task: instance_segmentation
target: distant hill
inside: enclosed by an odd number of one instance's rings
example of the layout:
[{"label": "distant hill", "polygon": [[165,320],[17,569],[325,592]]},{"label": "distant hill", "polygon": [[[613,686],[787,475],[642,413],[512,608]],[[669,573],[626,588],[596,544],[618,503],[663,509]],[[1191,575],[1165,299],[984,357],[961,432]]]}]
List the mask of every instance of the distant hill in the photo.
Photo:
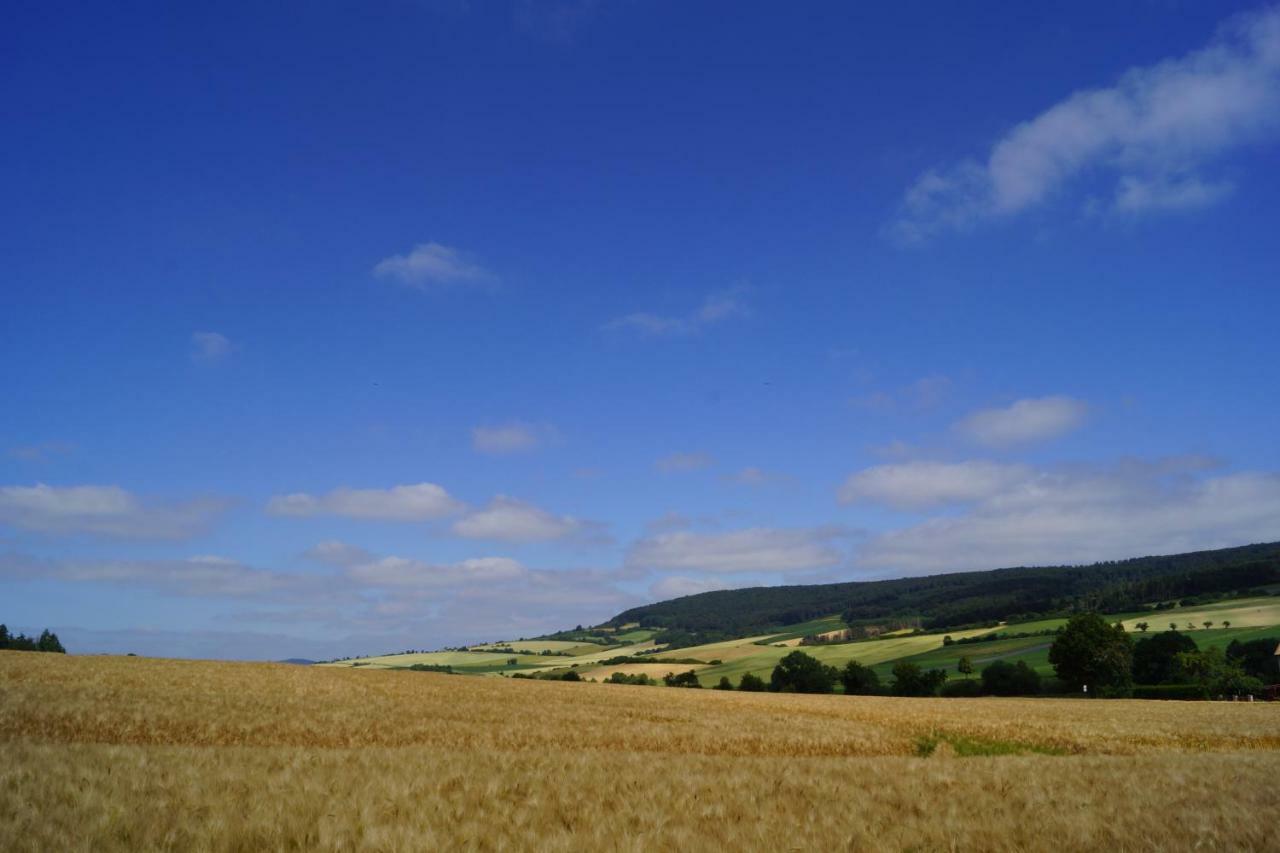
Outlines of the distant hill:
[{"label": "distant hill", "polygon": [[302,665],[312,665],[317,662],[313,660],[300,658],[291,658],[276,662],[280,663]]},{"label": "distant hill", "polygon": [[918,619],[923,627],[933,629],[1090,609],[1113,612],[1136,609],[1147,604],[1208,594],[1255,589],[1280,582],[1280,542],[1163,556],[1150,556],[1084,566],[1019,567],[877,581],[750,588],[707,592],[628,609],[605,624],[617,626],[636,622],[645,627],[696,633],[703,638],[744,636],[839,613],[851,624],[898,618]]}]

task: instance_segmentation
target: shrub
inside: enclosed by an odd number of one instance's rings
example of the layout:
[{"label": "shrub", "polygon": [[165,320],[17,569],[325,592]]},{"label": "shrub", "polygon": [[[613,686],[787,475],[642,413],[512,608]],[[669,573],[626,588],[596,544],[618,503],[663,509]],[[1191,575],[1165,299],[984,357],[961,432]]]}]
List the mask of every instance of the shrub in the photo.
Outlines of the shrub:
[{"label": "shrub", "polygon": [[982,691],[987,694],[1001,696],[1034,695],[1041,693],[1041,676],[1024,661],[1019,661],[1015,664],[1007,661],[995,661],[982,671]]},{"label": "shrub", "polygon": [[1134,687],[1132,691],[1132,698],[1138,699],[1169,700],[1206,700],[1210,698],[1206,687],[1198,684],[1160,684],[1158,685],[1139,685]]},{"label": "shrub", "polygon": [[873,669],[854,660],[850,660],[841,672],[840,677],[846,694],[873,694],[880,691],[880,679]]},{"label": "shrub", "polygon": [[760,677],[750,673],[746,673],[741,677],[738,688],[739,691],[754,692],[763,692],[766,688],[765,682]]},{"label": "shrub", "polygon": [[560,680],[564,681],[577,682],[582,680],[580,676],[575,670],[571,670],[561,675]]},{"label": "shrub", "polygon": [[732,691],[734,688],[727,676],[722,676],[717,684],[716,684],[714,689]]},{"label": "shrub", "polygon": [[784,657],[773,670],[770,681],[770,690],[777,692],[815,693],[831,693],[838,678],[837,670],[800,651],[794,651]]}]

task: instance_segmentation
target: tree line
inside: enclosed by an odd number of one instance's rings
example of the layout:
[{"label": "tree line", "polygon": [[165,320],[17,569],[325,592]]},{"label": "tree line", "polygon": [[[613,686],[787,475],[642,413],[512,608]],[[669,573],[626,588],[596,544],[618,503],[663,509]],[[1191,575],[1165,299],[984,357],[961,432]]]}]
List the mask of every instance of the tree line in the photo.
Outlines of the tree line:
[{"label": "tree line", "polygon": [[[1111,624],[1096,612],[1073,615],[1049,648],[1049,659],[1057,678],[1049,692],[1112,697],[1201,699],[1262,694],[1265,684],[1280,680],[1274,653],[1280,637],[1233,642],[1225,648],[1200,649],[1192,637],[1175,630],[1135,639],[1119,623]],[[956,666],[963,679],[949,679],[946,669],[925,669],[913,661],[901,660],[892,666],[892,680],[884,684],[874,668],[851,659],[840,670],[798,650],[784,656],[773,669],[768,682],[749,672],[741,677],[737,690],[823,694],[835,692],[838,686],[849,695],[946,696],[1031,696],[1047,692],[1043,677],[1024,661],[994,660],[972,679],[975,669],[969,657],[961,657]],[[699,687],[695,672],[664,678],[668,686]],[[715,689],[736,689],[727,677],[722,676]],[[615,683],[650,683],[654,682],[615,678]]]},{"label": "tree line", "polygon": [[65,653],[65,649],[59,640],[56,634],[46,629],[42,631],[38,638],[31,638],[22,633],[12,634],[5,624],[0,624],[0,650],[31,651]]}]

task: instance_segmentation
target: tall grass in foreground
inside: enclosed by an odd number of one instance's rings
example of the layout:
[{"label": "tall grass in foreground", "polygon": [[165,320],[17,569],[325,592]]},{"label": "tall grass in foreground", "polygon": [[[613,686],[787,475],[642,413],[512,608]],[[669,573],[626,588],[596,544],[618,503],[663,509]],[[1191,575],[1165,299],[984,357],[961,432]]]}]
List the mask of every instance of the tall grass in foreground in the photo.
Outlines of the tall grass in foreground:
[{"label": "tall grass in foreground", "polygon": [[1274,781],[1280,771],[1280,707],[1257,704],[1042,700],[937,700],[726,693],[270,665],[0,654],[0,850],[518,849],[919,849],[1274,848],[1272,828],[1280,801]]}]

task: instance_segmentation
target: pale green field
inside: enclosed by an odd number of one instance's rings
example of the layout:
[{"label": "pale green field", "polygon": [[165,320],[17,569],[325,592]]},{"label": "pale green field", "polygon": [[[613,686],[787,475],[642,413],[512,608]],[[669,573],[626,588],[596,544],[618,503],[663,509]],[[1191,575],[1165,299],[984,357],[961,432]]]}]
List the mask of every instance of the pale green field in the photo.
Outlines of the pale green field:
[{"label": "pale green field", "polygon": [[[1271,597],[1267,598],[1243,599],[1200,606],[1159,611],[1124,619],[1125,630],[1134,631],[1136,623],[1144,621],[1150,624],[1150,631],[1167,631],[1170,622],[1176,622],[1180,631],[1221,631],[1223,621],[1229,621],[1232,628],[1260,627],[1280,624],[1280,598]],[[1203,621],[1212,620],[1215,625],[1209,629],[1203,628]],[[1194,628],[1188,628],[1188,623],[1194,624]]]}]

